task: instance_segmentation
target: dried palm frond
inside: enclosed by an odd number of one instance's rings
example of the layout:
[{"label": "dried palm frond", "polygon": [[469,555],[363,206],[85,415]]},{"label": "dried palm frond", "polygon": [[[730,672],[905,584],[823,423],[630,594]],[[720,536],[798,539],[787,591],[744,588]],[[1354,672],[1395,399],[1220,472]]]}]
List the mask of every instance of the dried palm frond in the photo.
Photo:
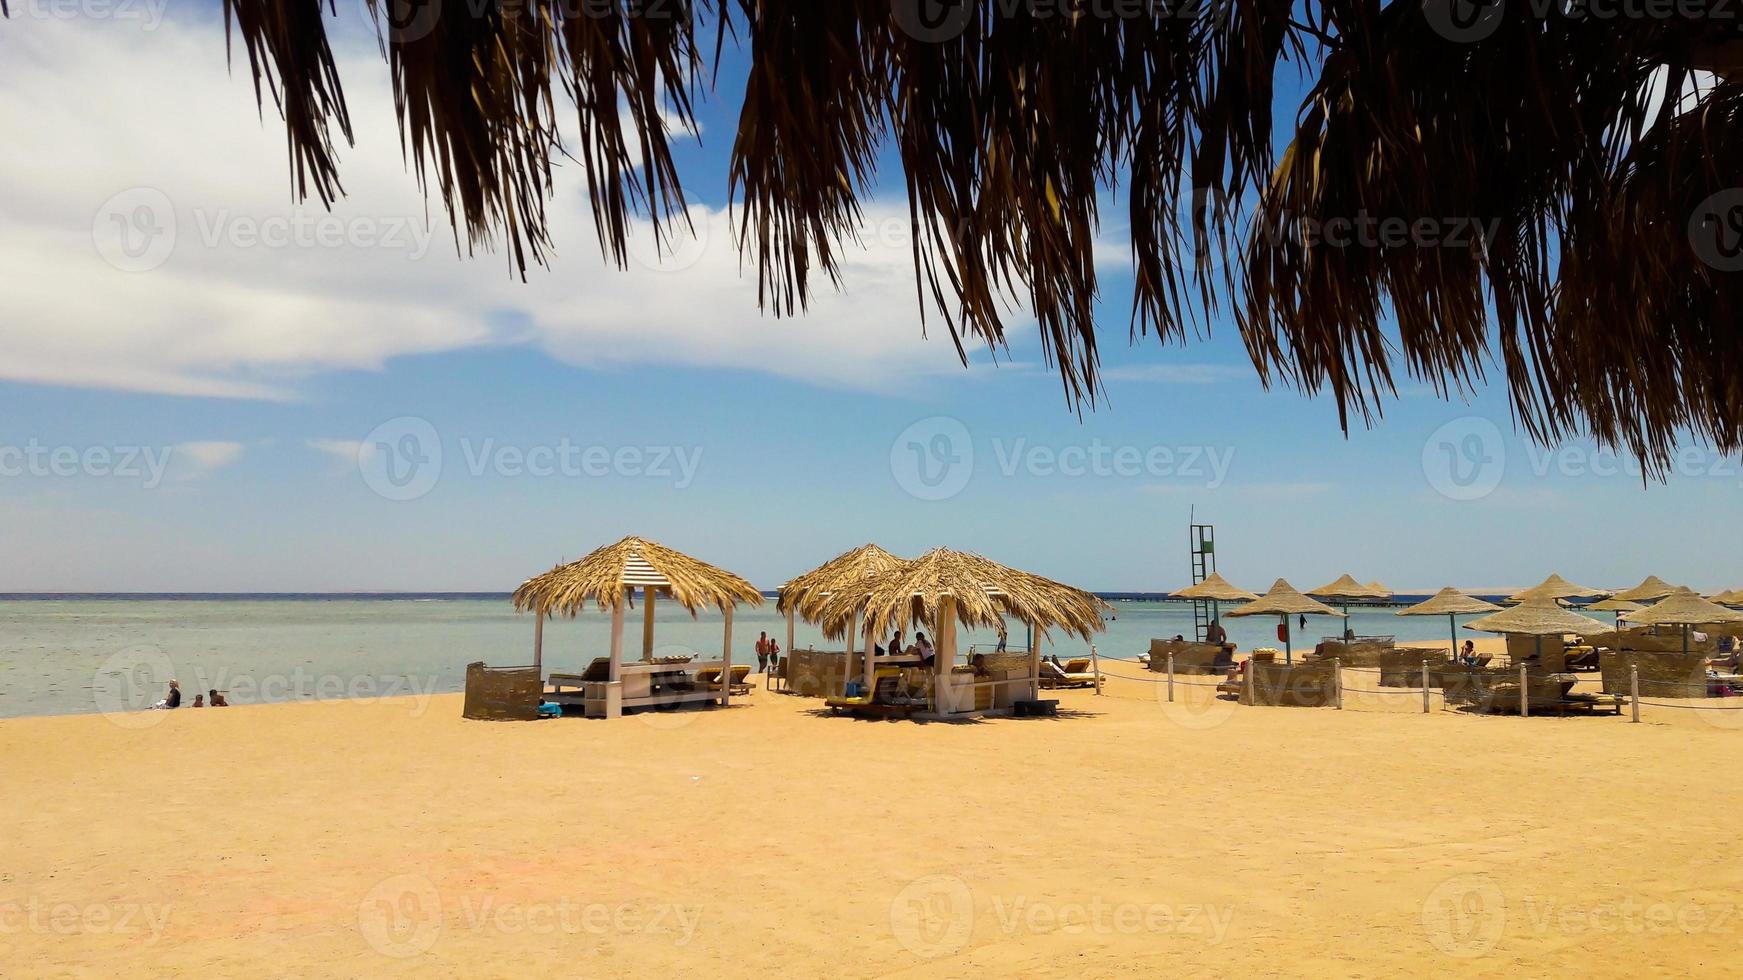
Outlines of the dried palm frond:
[{"label": "dried palm frond", "polygon": [[821,607],[835,593],[858,588],[862,595],[874,580],[893,571],[902,564],[903,560],[874,544],[869,543],[842,554],[811,571],[796,577],[781,586],[777,594],[777,611],[785,613],[791,610],[808,621],[815,622]]},{"label": "dried palm frond", "polygon": [[512,595],[516,611],[536,611],[542,615],[577,615],[590,600],[602,611],[627,601],[626,589],[639,587],[663,590],[694,615],[706,606],[722,610],[740,603],[760,605],[764,598],[747,580],[655,542],[631,536],[598,549],[583,558],[526,580]]}]

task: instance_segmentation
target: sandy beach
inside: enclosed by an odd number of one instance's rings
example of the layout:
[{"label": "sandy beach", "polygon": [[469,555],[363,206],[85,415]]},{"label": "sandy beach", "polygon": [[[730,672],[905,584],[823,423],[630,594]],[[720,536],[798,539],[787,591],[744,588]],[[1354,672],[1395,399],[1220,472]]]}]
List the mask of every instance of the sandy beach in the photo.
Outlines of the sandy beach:
[{"label": "sandy beach", "polygon": [[[457,695],[161,712],[139,729],[96,715],[0,720],[0,790],[12,804],[0,854],[0,960],[7,976],[378,975],[672,974],[889,976],[1390,975],[1459,969],[1470,974],[1733,975],[1743,963],[1743,873],[1727,852],[1743,789],[1713,774],[1735,745],[1736,727],[1672,709],[1651,709],[1640,726],[1615,718],[1521,719],[1420,711],[1420,698],[1349,698],[1346,710],[1239,707],[1183,685],[1170,705],[1157,685],[1115,678],[1105,692],[1063,691],[1061,718],[924,724],[822,717],[815,701],[758,690],[742,707],[598,720],[493,723],[462,720]],[[1138,677],[1134,664],[1108,663],[1109,673]]]}]

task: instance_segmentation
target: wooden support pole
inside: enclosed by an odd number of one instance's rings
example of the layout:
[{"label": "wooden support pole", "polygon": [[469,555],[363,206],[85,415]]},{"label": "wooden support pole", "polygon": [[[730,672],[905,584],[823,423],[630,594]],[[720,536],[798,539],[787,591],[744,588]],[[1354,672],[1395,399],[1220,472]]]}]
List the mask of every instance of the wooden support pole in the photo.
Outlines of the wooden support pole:
[{"label": "wooden support pole", "polygon": [[1171,650],[1167,655],[1167,696],[1170,703],[1174,702],[1175,698],[1175,674],[1174,655]]},{"label": "wooden support pole", "polygon": [[[853,677],[852,662],[856,647],[862,643],[858,626],[858,615],[856,611],[850,621],[849,630],[845,638],[846,648],[844,655],[842,696],[848,696],[848,687]],[[866,645],[869,653],[869,644]]]},{"label": "wooden support pole", "polygon": [[790,605],[786,612],[786,645],[784,648],[784,655],[790,655],[794,648],[795,640],[795,610]]},{"label": "wooden support pole", "polygon": [[1029,639],[1029,648],[1030,700],[1039,699],[1040,691],[1040,665],[1041,655],[1039,650],[1038,633],[1034,623],[1027,623]]},{"label": "wooden support pole", "polygon": [[936,626],[937,636],[933,638],[934,656],[933,699],[933,711],[949,714],[953,709],[953,700],[949,686],[951,664],[954,658],[954,639],[956,631],[956,608],[954,596],[945,595],[940,601]]},{"label": "wooden support pole", "polygon": [[1637,662],[1630,664],[1630,677],[1632,712],[1632,723],[1638,724],[1640,720],[1640,701]]},{"label": "wooden support pole", "polygon": [[654,649],[654,622],[657,587],[647,586],[643,588],[644,600],[642,662],[652,662]]},{"label": "wooden support pole", "polygon": [[543,608],[535,608],[535,631],[533,648],[534,658],[534,667],[540,679],[542,688],[542,640],[545,615]]},{"label": "wooden support pole", "polygon": [[1334,702],[1337,710],[1343,710],[1343,695],[1341,681],[1341,668],[1339,658],[1333,658],[1332,662],[1333,668]]},{"label": "wooden support pole", "polygon": [[609,653],[610,660],[609,671],[609,679],[613,682],[621,681],[621,675],[623,648],[624,613],[625,596],[619,594],[617,603],[613,606],[612,611]]},{"label": "wooden support pole", "polygon": [[1255,705],[1256,663],[1250,653],[1249,658],[1245,663],[1245,678],[1243,703],[1250,705]]},{"label": "wooden support pole", "polygon": [[1521,664],[1519,670],[1519,678],[1521,705],[1521,717],[1529,717],[1528,676],[1528,669],[1525,664]]},{"label": "wooden support pole", "polygon": [[732,678],[732,632],[734,608],[729,602],[724,609],[724,630],[722,655],[721,692],[720,705],[725,707],[730,705]]},{"label": "wooden support pole", "polygon": [[1102,696],[1103,692],[1103,686],[1102,677],[1099,667],[1099,659],[1097,645],[1091,644],[1091,669],[1094,680],[1094,688],[1096,696]]},{"label": "wooden support pole", "polygon": [[[864,688],[863,693],[869,696],[875,689],[875,653],[877,637],[868,637],[868,654],[865,659],[864,668]],[[896,656],[900,651],[888,650],[887,655]]]}]

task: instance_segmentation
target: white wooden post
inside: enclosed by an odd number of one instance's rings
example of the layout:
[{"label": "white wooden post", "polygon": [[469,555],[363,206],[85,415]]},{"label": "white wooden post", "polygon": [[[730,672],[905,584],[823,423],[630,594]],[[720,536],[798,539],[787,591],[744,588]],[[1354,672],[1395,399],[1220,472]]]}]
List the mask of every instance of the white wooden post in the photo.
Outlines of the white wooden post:
[{"label": "white wooden post", "polygon": [[1426,659],[1422,665],[1422,690],[1423,713],[1430,713],[1430,681],[1429,668]]},{"label": "white wooden post", "polygon": [[1103,692],[1102,676],[1099,670],[1099,658],[1096,644],[1091,644],[1091,669],[1094,680],[1094,688],[1096,696],[1101,696]]},{"label": "white wooden post", "polygon": [[654,628],[655,604],[657,588],[653,586],[645,586],[643,590],[644,596],[644,612],[642,658],[643,662],[652,662],[654,646]]},{"label": "white wooden post", "polygon": [[732,631],[734,607],[729,602],[724,609],[724,633],[723,642],[720,704],[724,707],[729,706],[730,702],[732,677]]},{"label": "white wooden post", "polygon": [[[868,654],[865,659],[864,668],[864,689],[862,693],[869,697],[875,688],[874,682],[875,658],[872,651],[875,651],[877,637],[868,634],[867,639]],[[886,652],[892,656],[900,652],[891,650]],[[869,631],[870,625],[868,621],[867,627]]]},{"label": "white wooden post", "polygon": [[543,608],[535,607],[534,663],[534,667],[540,679],[542,691],[542,642],[543,626],[545,615]]},{"label": "white wooden post", "polygon": [[1521,664],[1519,670],[1519,677],[1521,704],[1521,717],[1529,717],[1528,678],[1528,669],[1525,664]]},{"label": "white wooden post", "polygon": [[1174,702],[1175,698],[1175,677],[1174,656],[1171,650],[1167,655],[1167,696],[1170,703]]},{"label": "white wooden post", "polygon": [[1337,710],[1343,710],[1340,658],[1332,658],[1333,672],[1334,700],[1334,705]]},{"label": "white wooden post", "polygon": [[954,700],[948,685],[953,654],[953,643],[956,629],[954,596],[946,595],[941,599],[935,626],[938,634],[932,639],[935,653],[933,687],[933,711],[948,714],[953,710]]},{"label": "white wooden post", "polygon": [[[853,676],[852,665],[853,656],[861,641],[859,635],[857,610],[850,620],[850,628],[845,638],[846,642],[846,649],[844,654],[842,696],[847,696],[847,688]],[[871,645],[866,644],[868,653]]]},{"label": "white wooden post", "polygon": [[1250,705],[1255,704],[1256,662],[1251,654],[1245,664],[1245,685],[1243,703]]},{"label": "white wooden post", "polygon": [[786,645],[784,648],[784,655],[790,655],[794,648],[795,640],[795,609],[790,605],[786,612]]},{"label": "white wooden post", "polygon": [[624,613],[627,596],[619,591],[612,609],[612,614],[609,653],[609,678],[606,686],[607,696],[604,714],[607,718],[621,717],[622,663],[623,651]]},{"label": "white wooden post", "polygon": [[1040,669],[1039,632],[1036,628],[1034,623],[1028,623],[1029,644],[1030,700],[1038,700],[1040,696]]},{"label": "white wooden post", "polygon": [[1640,723],[1640,700],[1638,678],[1638,668],[1637,663],[1630,663],[1632,714],[1632,723]]}]

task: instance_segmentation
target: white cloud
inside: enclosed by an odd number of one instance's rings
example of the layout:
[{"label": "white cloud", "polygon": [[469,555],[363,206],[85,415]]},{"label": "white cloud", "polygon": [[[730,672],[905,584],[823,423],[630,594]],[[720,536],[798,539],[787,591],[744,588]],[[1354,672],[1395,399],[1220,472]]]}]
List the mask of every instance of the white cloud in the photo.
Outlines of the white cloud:
[{"label": "white cloud", "polygon": [[360,460],[366,462],[365,454],[372,454],[375,449],[358,440],[322,439],[305,439],[305,446],[332,457],[346,468],[358,467]]},{"label": "white cloud", "polygon": [[346,197],[331,210],[291,206],[281,125],[271,111],[260,121],[245,63],[227,72],[222,30],[213,23],[167,23],[147,33],[130,23],[30,20],[7,32],[8,95],[0,107],[0,252],[9,290],[0,302],[0,379],[214,397],[294,399],[301,379],[320,372],[381,369],[391,358],[501,344],[528,344],[570,364],[602,368],[649,363],[739,368],[834,385],[881,389],[956,363],[940,321],[923,340],[906,237],[906,208],[869,205],[865,248],[846,252],[840,293],[821,276],[809,315],[779,319],[758,310],[754,266],[743,266],[725,210],[692,209],[699,235],[666,260],[653,256],[646,225],[639,227],[630,269],[618,271],[599,256],[578,165],[564,166],[549,211],[558,254],[521,284],[502,255],[459,258],[439,203],[424,201],[401,156],[387,75],[372,42],[346,46],[341,58],[359,146],[342,151]]},{"label": "white cloud", "polygon": [[191,441],[172,446],[170,472],[178,479],[195,479],[209,475],[234,464],[242,458],[245,448],[241,443],[226,441]]}]

